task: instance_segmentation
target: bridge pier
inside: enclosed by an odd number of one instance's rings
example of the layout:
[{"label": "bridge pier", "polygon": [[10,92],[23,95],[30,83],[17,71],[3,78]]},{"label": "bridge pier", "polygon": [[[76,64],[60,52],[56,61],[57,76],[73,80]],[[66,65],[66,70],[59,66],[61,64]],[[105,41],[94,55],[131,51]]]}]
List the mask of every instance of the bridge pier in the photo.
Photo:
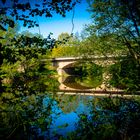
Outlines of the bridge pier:
[{"label": "bridge pier", "polygon": [[58,66],[57,71],[58,75],[60,75],[61,77],[62,73],[62,68],[59,68]]},{"label": "bridge pier", "polygon": [[57,72],[59,76],[63,76],[65,72],[64,72],[63,68],[58,67],[57,70]]}]

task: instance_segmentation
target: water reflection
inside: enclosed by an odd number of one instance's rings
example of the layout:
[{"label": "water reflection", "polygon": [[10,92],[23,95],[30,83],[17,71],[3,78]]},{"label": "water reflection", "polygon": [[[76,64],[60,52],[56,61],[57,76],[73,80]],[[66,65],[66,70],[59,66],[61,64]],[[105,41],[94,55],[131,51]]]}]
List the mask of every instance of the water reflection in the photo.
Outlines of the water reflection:
[{"label": "water reflection", "polygon": [[50,134],[49,134],[51,139],[54,139],[59,136],[57,135],[67,136],[68,134],[76,129],[75,127],[75,123],[78,122],[79,118],[78,116],[81,114],[89,114],[90,112],[90,108],[91,106],[90,101],[92,101],[93,97],[89,96],[79,96],[81,95],[76,96],[62,95],[58,95],[55,102],[56,103],[53,107],[52,109],[54,110],[54,109],[56,110],[52,112],[61,112],[59,116],[55,116],[57,115],[54,113],[52,115],[54,119],[52,124],[50,128]]},{"label": "water reflection", "polygon": [[91,89],[93,88],[88,86],[82,85],[82,84],[78,82],[78,79],[82,78],[78,76],[68,76],[66,77],[59,77],[58,80],[60,84],[59,89],[61,90],[65,90],[78,89],[83,90],[87,89]]}]

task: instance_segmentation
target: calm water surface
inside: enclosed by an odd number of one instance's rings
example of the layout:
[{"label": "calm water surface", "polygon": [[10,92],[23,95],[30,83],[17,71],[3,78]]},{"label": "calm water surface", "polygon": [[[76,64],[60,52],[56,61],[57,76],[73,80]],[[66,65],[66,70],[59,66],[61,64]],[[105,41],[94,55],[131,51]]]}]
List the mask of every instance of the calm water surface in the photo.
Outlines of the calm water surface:
[{"label": "calm water surface", "polygon": [[[83,114],[89,114],[90,110],[90,101],[92,101],[93,96],[82,96],[78,95],[76,96],[68,95],[65,95],[61,96],[62,100],[66,100],[66,102],[58,103],[54,101],[55,102],[53,108],[52,107],[54,113],[52,114],[53,118],[56,118],[53,120],[53,124],[51,126],[50,132],[49,134],[52,139],[54,138],[53,136],[57,134],[58,135],[67,136],[69,132],[71,132],[75,130],[76,129],[75,124],[78,120],[78,115]],[[47,106],[47,102],[48,98],[47,98],[45,99],[44,100],[44,104],[46,104]],[[60,115],[55,115],[58,113],[60,113]]]},{"label": "calm water surface", "polygon": [[[57,98],[59,101],[54,100],[53,103],[52,111],[53,113],[51,115],[53,119],[53,123],[51,125],[49,133],[44,133],[44,135],[49,135],[50,139],[57,139],[56,135],[57,136],[60,135],[66,137],[70,132],[75,131],[76,127],[76,122],[78,122],[79,117],[77,117],[81,114],[85,114],[89,115],[90,113],[91,102],[94,97],[92,96],[85,96],[77,94],[78,95],[67,95],[63,94],[65,95],[57,95]],[[91,87],[84,86],[77,83],[77,76],[71,76],[67,77],[62,79],[64,80],[60,81],[59,79],[60,84],[62,84],[69,88],[79,89],[81,90],[86,89],[90,89]],[[43,102],[45,106],[46,105],[47,106],[50,99],[47,97],[46,97]]]}]

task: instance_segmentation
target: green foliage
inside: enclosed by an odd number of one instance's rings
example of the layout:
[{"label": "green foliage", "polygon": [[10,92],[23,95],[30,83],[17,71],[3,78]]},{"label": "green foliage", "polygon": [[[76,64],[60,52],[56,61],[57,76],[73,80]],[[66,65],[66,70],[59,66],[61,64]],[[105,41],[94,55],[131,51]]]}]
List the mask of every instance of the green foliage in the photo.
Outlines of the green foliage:
[{"label": "green foliage", "polygon": [[57,47],[52,49],[52,58],[57,57],[68,57],[77,56],[78,54],[79,48],[76,46],[59,46]]},{"label": "green foliage", "polygon": [[[66,33],[62,33],[58,38],[56,45],[55,43],[55,47],[52,51],[52,57],[75,56],[82,56],[87,57],[94,56],[100,55],[98,56],[119,55],[124,55],[128,54],[128,50],[119,40],[118,42],[118,37],[117,35],[112,33],[99,36],[94,33],[93,32],[94,29],[93,29],[92,25],[88,25],[84,30],[84,33],[82,33],[83,39],[81,40],[76,39],[76,37],[72,37]],[[86,37],[86,33],[88,34]]]},{"label": "green foliage", "polygon": [[[49,60],[44,63],[42,61],[43,57],[47,59],[46,55],[49,50],[43,45],[45,44],[40,44],[40,40],[43,40],[39,37],[34,36],[30,37],[29,36],[17,35],[17,39],[13,43],[10,39],[8,43],[2,41],[1,55],[2,59],[1,70],[0,72],[1,76],[1,90],[2,92],[0,97],[1,123],[0,130],[1,136],[0,134],[0,139],[29,139],[28,137],[32,135],[31,131],[33,126],[35,126],[43,131],[48,129],[52,121],[52,117],[50,115],[52,112],[53,101],[51,99],[48,104],[49,105],[44,106],[43,101],[46,96],[52,98],[52,95],[47,93],[56,91],[58,86],[58,82],[52,76],[56,73],[50,66]],[[10,34],[9,38],[12,36]],[[31,43],[28,42],[31,41]]]},{"label": "green foliage", "polygon": [[77,39],[76,35],[71,34],[71,35],[66,32],[67,33],[63,33],[63,31],[58,37],[57,43],[59,48],[59,46],[61,46],[66,47],[64,46],[70,47],[74,47],[75,46],[76,47],[80,42],[78,38]]},{"label": "green foliage", "polygon": [[[1,129],[2,139],[6,138],[7,136],[7,139],[17,137],[17,136],[21,137],[22,132],[25,137],[30,133],[29,131],[30,127],[35,125],[36,126],[42,129],[46,125],[48,128],[51,123],[51,118],[49,118],[49,116],[52,112],[51,108],[52,104],[50,100],[50,104],[45,107],[43,104],[43,99],[47,96],[51,97],[51,93],[50,95],[47,93],[54,91],[52,90],[56,90],[57,85],[56,81],[52,79],[51,75],[53,75],[54,71],[47,68],[43,67],[39,60],[35,59],[36,58],[32,58],[25,61],[19,61],[12,64],[6,62],[2,64],[1,70],[2,86],[3,91],[0,98],[1,118],[2,124]],[[19,69],[17,69],[21,66],[23,66]],[[20,134],[19,132],[20,129]]]},{"label": "green foliage", "polygon": [[[41,128],[41,132],[48,131],[53,119],[51,114],[53,114],[52,107],[54,103],[52,94],[57,90],[58,84],[54,78],[55,71],[50,66],[50,62],[48,61],[44,64],[41,62],[42,58],[47,58],[51,56],[45,55],[51,52],[47,50],[53,48],[54,44],[57,47],[52,50],[52,57],[69,56],[82,56],[115,54],[120,55],[130,53],[136,60],[123,60],[110,67],[110,71],[112,74],[111,84],[119,88],[135,91],[140,89],[140,82],[139,63],[140,45],[139,41],[140,37],[139,25],[139,6],[140,4],[138,0],[127,1],[121,0],[123,1],[110,0],[112,1],[97,0],[91,1],[90,9],[93,13],[94,21],[95,25],[90,25],[85,29],[89,35],[80,42],[71,36],[62,34],[57,43],[53,40],[45,39],[43,39],[41,35],[22,34],[18,34],[18,25],[15,29],[15,22],[13,18],[17,21],[22,21],[24,26],[29,28],[40,25],[32,18],[38,16],[52,17],[53,11],[65,17],[66,12],[72,9],[79,0],[73,1],[69,0],[55,1],[54,0],[47,2],[45,0],[37,1],[34,4],[30,1],[21,3],[17,0],[12,1],[11,7],[8,7],[7,0],[2,0],[0,11],[0,37],[1,59],[1,81],[0,112],[1,125],[0,128],[0,139],[37,139],[37,130]],[[79,115],[80,119],[78,123],[76,132],[72,135],[71,139],[100,139],[104,140],[108,139],[112,140],[117,139],[127,140],[126,139],[136,140],[140,139],[140,103],[138,99],[137,100],[120,98],[94,98],[90,116],[83,114]],[[96,87],[102,83],[102,78],[103,68],[95,64],[85,63],[79,71],[85,76],[81,81]],[[65,98],[61,100],[59,98],[59,104],[65,112],[69,112],[70,110],[74,110],[75,106],[72,101],[77,99],[73,97],[69,99]],[[61,101],[72,105],[71,108],[63,108]],[[47,104],[44,104],[44,98],[49,98]],[[67,125],[61,127],[67,127]]]},{"label": "green foliage", "polygon": [[67,33],[68,32],[64,33],[62,32],[58,37],[58,41],[65,43],[64,44],[71,41],[73,39],[72,36]]},{"label": "green foliage", "polygon": [[[81,55],[84,55],[85,57],[93,55],[97,55],[102,56],[102,55],[106,56],[111,55],[123,55],[128,53],[128,51],[126,47],[124,47],[124,43],[123,45],[118,39],[118,36],[116,34],[112,33],[105,34],[101,35],[96,34],[94,30],[96,30],[93,28],[95,28],[92,24],[88,24],[90,25],[87,25],[83,31],[84,33],[82,34],[83,38],[82,42],[81,40],[80,48],[82,49],[79,49],[81,53]],[[87,34],[89,35],[86,35]]]},{"label": "green foliage", "polygon": [[[0,99],[1,120],[0,133],[0,139],[34,139],[38,132],[32,133],[32,127],[36,127],[37,129],[48,130],[49,127],[52,121],[52,116],[49,115],[54,112],[52,112],[52,108],[53,102],[51,100],[52,95],[47,93],[56,91],[58,84],[54,79],[53,76],[55,72],[50,66],[50,62],[49,61],[42,65],[42,58],[47,58],[48,49],[52,48],[55,44],[55,40],[50,40],[50,34],[47,39],[43,39],[41,36],[28,34],[18,34],[14,27],[15,27],[15,21],[20,21],[24,27],[26,26],[29,28],[40,25],[32,18],[36,16],[41,16],[52,17],[52,14],[54,11],[64,17],[67,11],[70,11],[75,5],[79,1],[53,1],[47,2],[44,0],[34,2],[30,1],[21,3],[19,0],[3,0],[1,4],[0,11],[0,37],[1,59],[1,72],[0,70],[1,78],[1,91],[2,91]],[[50,100],[45,107],[43,103],[43,100],[46,96],[50,98]]]},{"label": "green foliage", "polygon": [[140,137],[140,102],[133,99],[128,99],[116,97],[112,98],[104,97],[100,98],[94,98],[93,100],[93,104],[91,108],[91,113],[90,115],[80,114],[80,119],[78,123],[77,124],[77,131],[73,132],[70,138],[73,139],[73,138],[78,140],[82,139],[83,140],[90,139],[99,140],[97,139],[108,140],[106,139],[113,140],[127,140],[125,139],[138,140]]},{"label": "green foliage", "polygon": [[63,56],[67,57],[78,56],[82,55],[80,53],[80,47],[79,47],[81,43],[80,42],[79,38],[77,37],[75,36],[77,35],[69,35],[68,33],[64,33],[62,32],[58,37],[58,39],[55,44],[55,48],[52,49],[52,57],[65,57]]},{"label": "green foliage", "polygon": [[96,87],[100,85],[101,85],[103,79],[102,75],[103,73],[103,69],[102,67],[95,64],[95,63],[90,62],[86,62],[84,63],[80,63],[78,68],[78,65],[75,70],[76,70],[76,73],[80,73],[82,77],[81,78],[80,80],[78,79],[77,78],[78,82],[79,82],[84,85],[92,87]]},{"label": "green foliage", "polygon": [[[92,32],[89,34],[96,34],[96,35],[104,37],[104,36],[114,34],[117,38],[114,43],[115,44],[119,43],[123,47],[124,45],[124,50],[126,46],[128,50],[132,57],[140,64],[139,58],[140,52],[140,41],[139,43],[140,35],[140,20],[138,20],[139,18],[140,9],[139,8],[140,4],[139,0],[130,0],[132,1],[126,0],[128,1],[122,0],[117,0],[119,1],[113,0],[106,0],[108,1],[100,0],[88,0],[89,4],[89,11],[91,12],[93,20],[94,21],[92,25]],[[113,42],[112,45],[110,47],[113,45]]]},{"label": "green foliage", "polygon": [[139,67],[132,58],[126,58],[126,59],[119,62],[115,64],[110,67],[110,72],[112,75],[112,79],[110,80],[110,84],[114,86],[115,87],[122,89],[133,91],[139,91],[140,89],[140,74]]}]

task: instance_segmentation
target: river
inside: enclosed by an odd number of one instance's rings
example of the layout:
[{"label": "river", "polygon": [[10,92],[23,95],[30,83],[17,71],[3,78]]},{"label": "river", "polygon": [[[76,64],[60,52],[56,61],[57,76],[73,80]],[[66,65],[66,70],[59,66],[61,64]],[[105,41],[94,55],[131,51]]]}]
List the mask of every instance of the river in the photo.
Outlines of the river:
[{"label": "river", "polygon": [[[85,114],[89,115],[90,113],[91,103],[93,98],[94,98],[93,96],[85,95],[81,95],[80,92],[74,93],[76,92],[69,92],[69,90],[65,91],[65,92],[60,91],[63,89],[59,89],[59,91],[55,94],[57,94],[57,98],[54,99],[53,104],[51,117],[53,118],[52,121],[49,132],[48,131],[46,132],[40,132],[40,134],[42,133],[44,136],[44,140],[45,138],[49,139],[48,138],[52,140],[57,140],[59,136],[63,136],[64,137],[68,136],[69,133],[75,131],[76,127],[76,123],[78,122],[80,113],[81,114]],[[83,86],[76,82],[78,77],[74,76],[70,76],[66,78],[65,79],[60,85],[63,84],[66,86],[64,87],[71,88],[76,90],[80,90],[91,89],[91,87]],[[50,99],[47,97],[45,98],[44,99],[43,104],[47,106]],[[66,88],[64,89],[66,90]],[[72,95],[73,94],[75,95]]]},{"label": "river", "polygon": [[[57,136],[61,135],[62,136],[66,137],[69,133],[75,131],[76,127],[75,128],[77,121],[78,123],[79,115],[82,114],[90,115],[90,109],[92,105],[92,101],[94,97],[92,94],[92,96],[88,93],[85,92],[85,90],[89,90],[93,88],[91,86],[87,86],[81,83],[77,80],[82,78],[78,76],[68,76],[66,77],[59,77],[58,82],[59,80],[60,85],[59,86],[59,91],[56,93],[58,94],[57,99],[58,102],[54,101],[55,102],[53,108],[55,110],[56,114],[54,112],[52,115],[55,119],[53,121],[52,125],[51,125],[49,134],[48,133],[45,135],[49,135],[50,138],[51,139],[57,139]],[[57,113],[61,113],[58,116],[56,115]],[[47,103],[47,100],[46,102],[43,103]],[[44,100],[45,102],[45,99]]]}]

